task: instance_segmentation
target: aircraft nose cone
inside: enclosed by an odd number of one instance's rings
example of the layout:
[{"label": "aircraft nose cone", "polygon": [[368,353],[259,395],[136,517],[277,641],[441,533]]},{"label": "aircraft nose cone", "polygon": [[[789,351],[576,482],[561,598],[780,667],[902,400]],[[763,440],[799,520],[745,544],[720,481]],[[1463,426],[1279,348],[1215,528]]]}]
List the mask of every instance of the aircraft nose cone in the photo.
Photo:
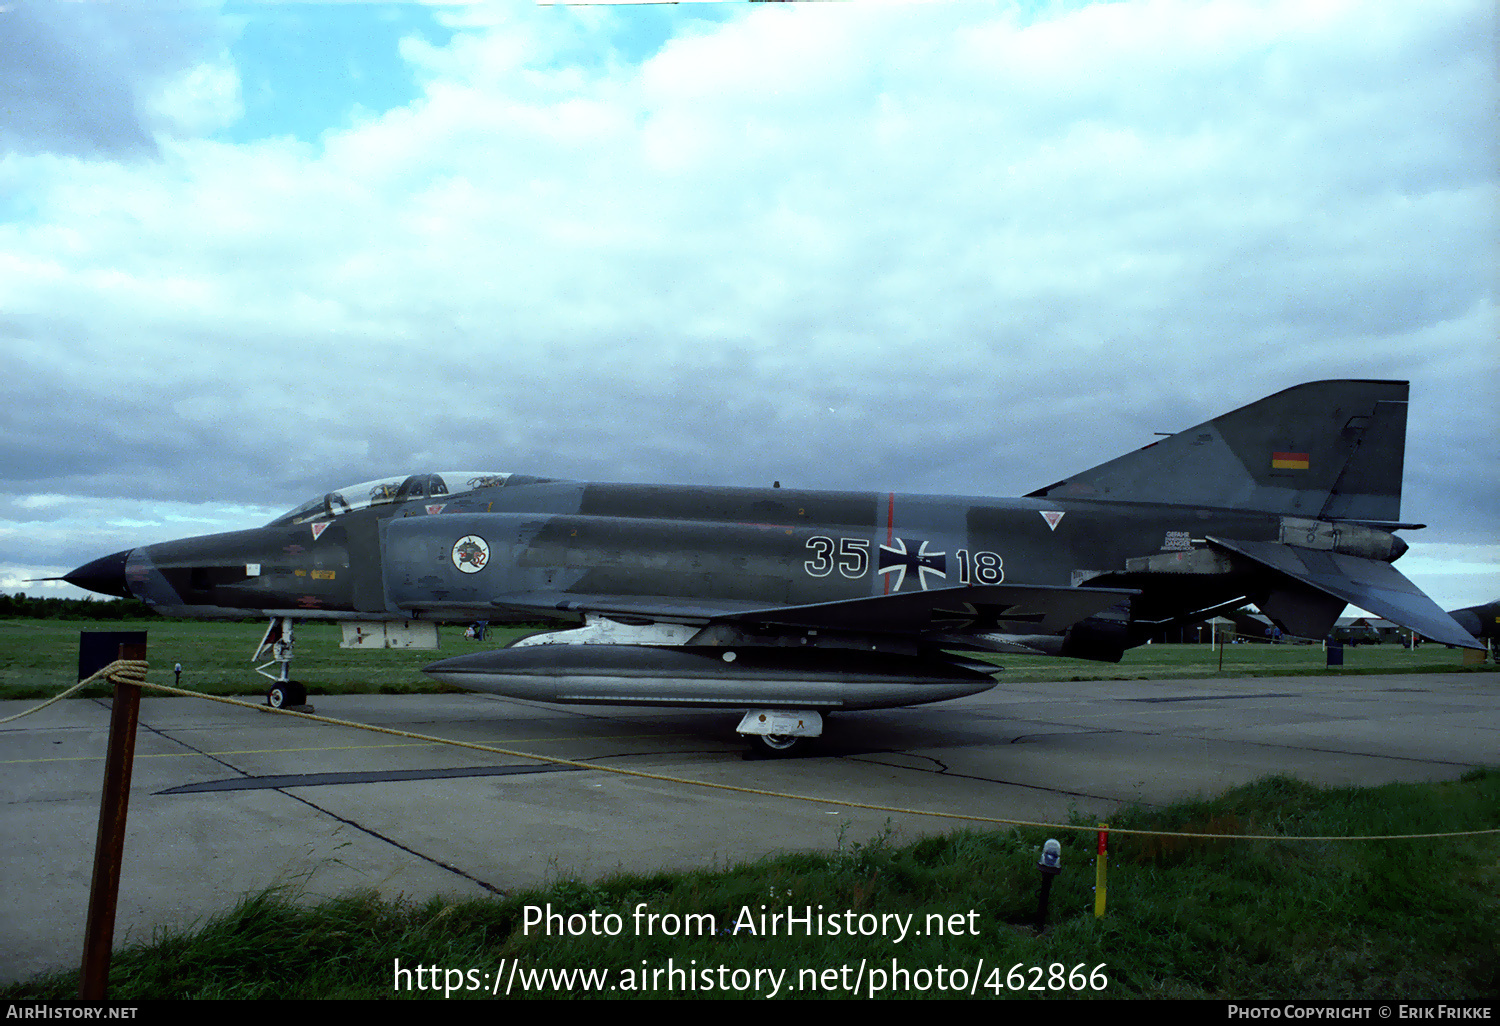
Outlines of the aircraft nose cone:
[{"label": "aircraft nose cone", "polygon": [[125,550],[94,560],[64,575],[63,580],[81,588],[103,594],[126,598],[133,597],[126,584],[125,573],[126,561],[133,550]]}]

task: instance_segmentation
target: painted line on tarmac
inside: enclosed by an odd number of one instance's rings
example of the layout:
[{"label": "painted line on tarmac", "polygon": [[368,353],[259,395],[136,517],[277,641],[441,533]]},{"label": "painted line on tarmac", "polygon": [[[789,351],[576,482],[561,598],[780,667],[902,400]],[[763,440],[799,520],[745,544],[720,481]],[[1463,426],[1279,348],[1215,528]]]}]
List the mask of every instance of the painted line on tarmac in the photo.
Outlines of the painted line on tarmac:
[{"label": "painted line on tarmac", "polygon": [[[372,745],[355,745],[235,750],[205,752],[196,750],[164,753],[136,753],[133,758],[137,761],[148,759],[183,758],[197,756],[209,756],[214,757],[247,754],[270,754],[424,747],[439,747],[446,742],[424,742]],[[14,765],[71,761],[102,761],[105,756],[101,754],[86,756],[34,758],[28,759],[0,760],[0,765]],[[596,737],[572,737],[528,738],[506,740],[506,744],[586,741],[601,740]],[[630,740],[680,735],[643,735],[614,735],[604,740]]]},{"label": "painted line on tarmac", "polygon": [[1303,696],[1298,693],[1256,693],[1252,694],[1206,695],[1171,697],[1141,697],[1116,699],[1119,701],[1145,703],[1163,703],[1197,701],[1241,700],[1250,699],[1297,698]]},{"label": "painted line on tarmac", "polygon": [[197,793],[400,781],[513,775],[578,771],[576,767],[525,764],[501,766],[440,769],[365,771],[249,776],[183,785],[153,793],[157,795],[175,795]]}]

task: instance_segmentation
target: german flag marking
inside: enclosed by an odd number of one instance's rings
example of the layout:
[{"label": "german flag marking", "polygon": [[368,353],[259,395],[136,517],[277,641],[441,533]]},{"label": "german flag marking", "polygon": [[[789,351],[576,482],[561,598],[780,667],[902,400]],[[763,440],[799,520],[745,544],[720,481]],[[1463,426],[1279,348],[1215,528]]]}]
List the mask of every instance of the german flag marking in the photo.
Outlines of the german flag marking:
[{"label": "german flag marking", "polygon": [[1309,470],[1309,455],[1305,453],[1283,452],[1272,452],[1271,469],[1298,470]]}]

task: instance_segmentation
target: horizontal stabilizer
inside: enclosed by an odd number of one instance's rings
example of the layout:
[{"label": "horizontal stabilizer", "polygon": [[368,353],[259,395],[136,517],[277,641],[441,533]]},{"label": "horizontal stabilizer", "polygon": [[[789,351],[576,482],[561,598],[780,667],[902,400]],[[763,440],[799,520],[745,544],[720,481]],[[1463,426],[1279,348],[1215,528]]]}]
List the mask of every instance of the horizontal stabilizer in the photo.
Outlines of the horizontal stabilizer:
[{"label": "horizontal stabilizer", "polygon": [[1043,586],[1014,586],[1001,584],[918,591],[813,604],[770,607],[748,601],[617,595],[589,595],[529,593],[497,597],[492,604],[510,611],[548,616],[589,614],[685,623],[726,622],[862,632],[972,631],[1053,635],[1138,593],[1132,590]]},{"label": "horizontal stabilizer", "polygon": [[1449,615],[1389,563],[1330,551],[1304,549],[1273,542],[1250,542],[1209,537],[1209,542],[1290,577],[1304,585],[1409,628],[1434,642],[1469,648],[1483,647]]}]

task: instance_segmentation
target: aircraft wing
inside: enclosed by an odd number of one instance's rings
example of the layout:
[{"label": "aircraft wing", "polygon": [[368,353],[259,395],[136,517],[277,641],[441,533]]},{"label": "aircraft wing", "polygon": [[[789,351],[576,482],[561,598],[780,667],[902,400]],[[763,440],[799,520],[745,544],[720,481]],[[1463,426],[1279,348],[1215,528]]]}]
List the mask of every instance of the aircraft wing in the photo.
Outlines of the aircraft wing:
[{"label": "aircraft wing", "polygon": [[810,604],[767,607],[751,601],[614,595],[584,595],[528,592],[497,597],[492,604],[509,611],[555,616],[560,612],[686,623],[728,622],[737,624],[882,633],[963,632],[1055,634],[1139,592],[1122,589],[1000,584],[939,589]]},{"label": "aircraft wing", "polygon": [[587,614],[675,623],[704,624],[722,616],[761,608],[761,602],[729,599],[710,599],[608,594],[579,594],[564,592],[526,591],[512,594],[503,594],[491,600],[492,605],[504,611],[554,618],[560,613],[575,616]]},{"label": "aircraft wing", "polygon": [[1252,542],[1209,537],[1209,542],[1283,574],[1307,586],[1414,630],[1431,641],[1467,648],[1484,648],[1463,627],[1389,563],[1330,551],[1304,549],[1273,542]]},{"label": "aircraft wing", "polygon": [[933,629],[1035,634],[1055,634],[1137,593],[1122,589],[1000,585],[949,588],[752,611],[721,617],[726,620],[825,629],[919,632]]}]

